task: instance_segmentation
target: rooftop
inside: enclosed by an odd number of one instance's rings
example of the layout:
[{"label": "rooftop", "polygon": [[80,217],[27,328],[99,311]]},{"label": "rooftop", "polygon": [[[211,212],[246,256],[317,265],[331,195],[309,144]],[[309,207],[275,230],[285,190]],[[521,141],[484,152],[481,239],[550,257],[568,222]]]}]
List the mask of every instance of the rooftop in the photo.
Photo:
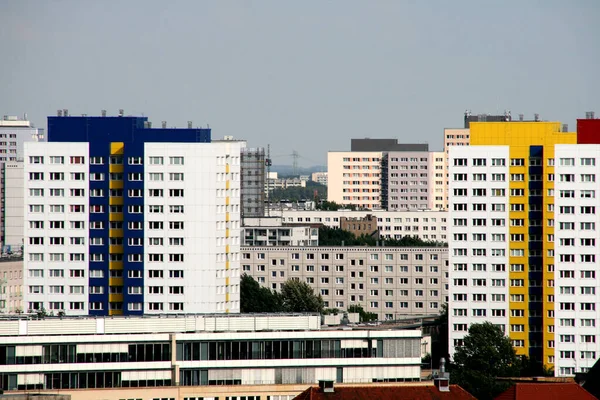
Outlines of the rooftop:
[{"label": "rooftop", "polygon": [[532,400],[536,399],[553,400],[570,400],[574,399],[583,400],[594,400],[597,398],[575,383],[541,383],[517,383],[495,398],[495,400]]},{"label": "rooftop", "polygon": [[415,385],[399,384],[394,384],[384,385],[374,384],[359,386],[335,386],[332,393],[324,391],[318,387],[311,387],[300,394],[293,400],[319,400],[323,399],[332,400],[432,400],[476,400],[476,398],[457,385],[450,385],[450,390],[446,392],[440,391],[437,387],[432,384],[425,385],[421,383]]}]

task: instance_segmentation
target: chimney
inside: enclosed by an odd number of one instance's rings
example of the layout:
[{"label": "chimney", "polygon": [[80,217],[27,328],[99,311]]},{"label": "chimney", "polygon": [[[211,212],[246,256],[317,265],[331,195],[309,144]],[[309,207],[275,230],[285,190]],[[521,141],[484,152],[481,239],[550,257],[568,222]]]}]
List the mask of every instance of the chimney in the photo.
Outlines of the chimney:
[{"label": "chimney", "polygon": [[319,387],[321,392],[324,393],[333,393],[335,392],[334,387],[334,381],[332,380],[319,380]]},{"label": "chimney", "polygon": [[438,376],[434,378],[434,384],[440,392],[450,392],[449,381],[449,374],[445,372],[445,358],[440,359]]}]

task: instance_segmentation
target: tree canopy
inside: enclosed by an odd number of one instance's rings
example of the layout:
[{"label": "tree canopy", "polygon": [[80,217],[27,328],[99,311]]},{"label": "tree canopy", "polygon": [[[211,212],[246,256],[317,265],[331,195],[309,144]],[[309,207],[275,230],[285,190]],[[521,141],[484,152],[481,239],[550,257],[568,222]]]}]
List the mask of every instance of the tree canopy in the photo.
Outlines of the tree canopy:
[{"label": "tree canopy", "polygon": [[315,295],[313,288],[305,282],[297,280],[288,279],[285,283],[282,284],[280,294],[282,301],[283,310],[289,312],[322,312],[324,305],[323,298],[319,295]]},{"label": "tree canopy", "polygon": [[378,241],[382,246],[393,247],[445,247],[448,243],[432,241],[425,241],[415,236],[405,236],[399,239],[390,239],[384,238],[378,239],[374,237],[366,235],[356,236],[351,232],[340,229],[332,228],[325,226],[319,227],[319,246],[376,246]]},{"label": "tree canopy", "polygon": [[306,181],[306,187],[299,187],[277,188],[272,190],[269,195],[270,201],[276,202],[282,200],[296,201],[305,200],[315,200],[315,190],[317,193],[317,199],[322,199],[327,197],[327,187],[319,183],[311,181]]},{"label": "tree canopy", "polygon": [[240,295],[241,299],[240,304],[240,311],[243,313],[255,313],[276,312],[280,312],[282,308],[281,301],[279,294],[265,287],[261,287],[257,281],[247,274],[243,274],[241,278],[240,287]]},{"label": "tree canopy", "polygon": [[511,377],[518,376],[521,364],[509,338],[504,335],[500,328],[489,322],[471,325],[467,335],[464,339],[464,344],[456,349],[453,362],[454,366],[451,371],[451,382],[459,385],[480,400],[492,399],[509,387],[509,383],[496,381],[496,377]]},{"label": "tree canopy", "polygon": [[250,276],[245,274],[241,277],[240,292],[240,309],[242,313],[310,312],[322,312],[324,303],[320,295],[315,295],[314,291],[307,283],[289,279],[281,286],[281,292],[277,292],[273,290],[263,287],[255,280]]},{"label": "tree canopy", "polygon": [[358,304],[351,304],[353,305],[349,305],[347,309],[348,313],[357,313],[359,314],[360,322],[367,322],[376,321],[378,317],[377,318],[377,314],[370,312],[366,312],[362,306]]}]

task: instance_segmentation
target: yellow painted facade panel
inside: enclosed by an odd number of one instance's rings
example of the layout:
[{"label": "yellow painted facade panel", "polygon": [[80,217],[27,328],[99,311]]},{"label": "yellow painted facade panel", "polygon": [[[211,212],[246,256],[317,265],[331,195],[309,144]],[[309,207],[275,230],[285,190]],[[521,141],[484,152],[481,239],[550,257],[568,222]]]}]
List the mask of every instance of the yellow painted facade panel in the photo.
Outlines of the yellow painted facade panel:
[{"label": "yellow painted facade panel", "polygon": [[[554,173],[554,145],[559,144],[573,144],[577,142],[576,132],[561,132],[561,122],[472,122],[470,126],[470,145],[510,145],[509,178],[509,238],[509,337],[514,340],[524,340],[524,347],[516,349],[518,354],[527,354],[530,346],[529,337],[529,288],[533,282],[529,282],[528,247],[530,240],[542,240],[542,282],[534,283],[543,286],[542,311],[542,328],[543,343],[537,343],[543,350],[544,363],[548,367],[554,366],[548,363],[549,357],[554,356],[554,348],[549,344],[554,343],[554,244],[554,212],[552,208],[554,204],[554,183],[551,179]],[[529,184],[530,146],[543,146],[543,157],[541,166],[543,170],[542,209],[542,238],[529,238]],[[515,325],[524,325],[524,332],[512,332],[511,327]],[[511,281],[523,279],[524,287],[512,286]],[[524,249],[524,256],[513,256],[512,250]],[[513,235],[524,234],[524,241],[512,241]],[[513,271],[513,265],[524,264],[523,272]],[[512,181],[512,177],[520,174],[524,175],[524,181]],[[523,189],[523,196],[513,196],[513,189]],[[523,166],[513,165],[513,159],[523,159]],[[514,226],[512,222],[520,219],[524,221],[523,226]],[[520,295],[524,296],[524,302],[514,301]],[[522,212],[517,204],[524,204]]]},{"label": "yellow painted facade panel", "polygon": [[110,147],[110,154],[113,155],[120,155],[124,154],[124,143],[122,142],[111,142]]}]

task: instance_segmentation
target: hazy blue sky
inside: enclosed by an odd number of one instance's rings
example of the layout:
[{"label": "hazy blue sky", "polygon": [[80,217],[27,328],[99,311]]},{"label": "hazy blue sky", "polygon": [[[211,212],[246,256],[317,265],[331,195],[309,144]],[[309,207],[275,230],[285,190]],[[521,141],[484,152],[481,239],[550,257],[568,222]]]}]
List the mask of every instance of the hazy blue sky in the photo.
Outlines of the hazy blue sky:
[{"label": "hazy blue sky", "polygon": [[187,119],[201,126],[211,125],[214,138],[230,135],[248,139],[251,146],[271,144],[275,164],[292,163],[281,155],[299,151],[301,166],[325,162],[327,150],[347,150],[353,137],[394,137],[407,142],[429,142],[432,149],[441,149],[443,127],[460,127],[465,108],[475,113],[512,111],[513,117],[522,112],[530,118],[537,112],[544,119],[559,120],[575,128],[575,119],[594,109],[600,116],[600,0],[537,0],[289,1],[4,1],[0,1],[0,114],[27,114],[39,126],[46,126],[45,117],[65,107],[73,114],[99,114],[102,108],[114,115],[120,107],[128,114],[149,116],[155,125],[166,119],[169,125],[185,126]]}]

